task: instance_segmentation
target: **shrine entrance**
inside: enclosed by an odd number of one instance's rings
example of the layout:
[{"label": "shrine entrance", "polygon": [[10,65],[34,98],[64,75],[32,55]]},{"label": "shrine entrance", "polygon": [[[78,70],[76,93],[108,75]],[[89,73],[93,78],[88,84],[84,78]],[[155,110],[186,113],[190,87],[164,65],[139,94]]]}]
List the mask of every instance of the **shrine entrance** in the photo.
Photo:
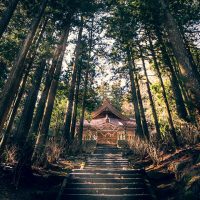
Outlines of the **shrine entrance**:
[{"label": "shrine entrance", "polygon": [[108,144],[117,145],[117,134],[118,133],[114,132],[100,131],[102,132],[98,132],[97,137],[97,144]]},{"label": "shrine entrance", "polygon": [[129,142],[132,139],[135,132],[136,124],[134,119],[130,119],[127,117],[121,114],[116,108],[112,106],[109,100],[105,99],[102,106],[97,109],[96,111],[92,113],[92,117],[90,121],[84,120],[83,139],[83,141],[92,141],[96,143],[94,144],[118,145],[124,142],[125,141]]}]

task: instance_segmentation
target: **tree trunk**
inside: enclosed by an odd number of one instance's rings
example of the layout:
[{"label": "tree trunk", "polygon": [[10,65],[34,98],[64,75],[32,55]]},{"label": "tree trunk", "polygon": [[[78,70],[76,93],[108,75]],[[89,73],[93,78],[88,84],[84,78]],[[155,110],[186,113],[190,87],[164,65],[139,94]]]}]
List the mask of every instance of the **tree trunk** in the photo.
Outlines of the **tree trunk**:
[{"label": "tree trunk", "polygon": [[19,1],[20,0],[11,0],[9,3],[8,8],[3,12],[2,17],[0,21],[0,40],[7,27],[10,21],[11,17],[12,17],[15,10]]},{"label": "tree trunk", "polygon": [[165,65],[167,66],[171,75],[171,80],[172,88],[175,100],[177,111],[178,116],[186,120],[188,120],[188,114],[185,105],[182,95],[181,91],[176,75],[172,64],[165,45],[161,34],[159,30],[157,29],[156,28],[156,33],[158,40],[158,41],[161,46],[162,57]]},{"label": "tree trunk", "polygon": [[76,81],[77,67],[78,60],[80,56],[81,51],[82,51],[81,47],[81,43],[83,28],[83,17],[81,17],[81,25],[78,36],[78,39],[75,51],[75,60],[73,64],[73,69],[71,82],[69,91],[68,100],[68,105],[65,119],[64,128],[64,136],[66,140],[67,144],[71,144],[72,140],[71,142],[70,128],[71,126],[72,110],[74,98],[74,93]]},{"label": "tree trunk", "polygon": [[35,49],[31,56],[30,57],[26,71],[26,72],[22,81],[21,87],[19,93],[18,93],[16,101],[15,101],[13,109],[11,115],[9,119],[9,122],[7,127],[5,133],[4,133],[0,143],[0,153],[2,153],[5,147],[7,140],[9,136],[10,131],[11,131],[14,120],[17,113],[17,111],[24,93],[26,84],[28,78],[29,72],[32,67],[34,61],[37,53],[37,50],[38,48],[44,33],[48,20],[49,19],[46,19],[42,27],[38,38],[36,42]]},{"label": "tree trunk", "polygon": [[164,11],[165,16],[165,20],[163,22],[166,30],[168,34],[169,41],[171,42],[174,53],[175,56],[179,64],[181,72],[182,77],[185,82],[186,86],[190,92],[190,95],[193,102],[200,111],[200,85],[196,78],[195,74],[193,72],[192,67],[192,63],[191,63],[184,44],[183,39],[177,25],[175,20],[170,12],[165,0],[160,0],[161,5]]},{"label": "tree trunk", "polygon": [[148,141],[149,139],[149,132],[147,123],[145,113],[143,104],[141,95],[140,90],[139,82],[137,73],[136,72],[136,68],[134,60],[133,63],[134,69],[133,69],[135,76],[135,82],[137,94],[138,101],[139,105],[142,122],[143,132],[145,135],[147,139]]},{"label": "tree trunk", "polygon": [[156,57],[156,56],[152,42],[150,36],[149,37],[150,50],[151,52],[155,68],[157,72],[158,77],[162,88],[162,93],[163,97],[166,107],[168,116],[168,120],[170,128],[171,129],[170,132],[176,146],[178,147],[179,145],[178,139],[176,133],[172,117],[169,104],[168,102],[167,95],[165,89],[164,83],[163,82],[161,73],[159,67]]},{"label": "tree trunk", "polygon": [[155,106],[153,99],[153,98],[150,87],[150,83],[147,72],[144,58],[141,48],[140,49],[140,56],[142,60],[142,64],[144,72],[145,77],[146,79],[146,83],[148,95],[149,97],[150,105],[152,112],[153,117],[156,130],[156,137],[159,142],[161,139],[161,135],[159,122]]},{"label": "tree trunk", "polygon": [[195,116],[193,112],[194,112],[194,108],[191,104],[191,101],[189,99],[189,95],[182,80],[181,79],[180,73],[179,66],[178,67],[176,61],[174,57],[172,57],[173,66],[176,68],[174,68],[175,70],[176,76],[180,86],[181,91],[183,95],[184,102],[186,102],[187,108],[186,106],[187,112],[188,114],[189,112],[189,120],[196,123],[196,121]]},{"label": "tree trunk", "polygon": [[72,16],[72,14],[69,18],[68,23],[65,28],[60,38],[60,40],[59,44],[54,53],[54,54],[51,67],[47,74],[46,79],[44,86],[44,88],[39,101],[36,111],[31,129],[31,133],[36,134],[38,131],[40,123],[41,123],[45,108],[46,103],[48,96],[49,90],[51,86],[51,82],[52,82],[55,71],[55,69],[57,65],[58,60],[63,48],[63,44],[66,39],[67,38],[68,38],[70,23]]},{"label": "tree trunk", "polygon": [[76,127],[77,111],[78,104],[79,98],[79,91],[81,79],[81,75],[82,69],[81,71],[81,67],[80,65],[78,71],[77,75],[77,79],[76,88],[74,102],[73,110],[72,121],[71,130],[70,130],[72,141],[74,140],[75,131]]},{"label": "tree trunk", "polygon": [[16,136],[17,140],[16,139],[17,146],[19,150],[23,150],[22,149],[26,141],[32,121],[33,115],[34,110],[37,99],[38,94],[42,78],[43,72],[45,68],[46,64],[46,62],[44,59],[37,68],[34,74],[32,82],[32,85],[29,91],[25,101],[24,108],[22,112],[19,124],[17,130]]},{"label": "tree trunk", "polygon": [[[198,71],[200,71],[200,53],[198,52],[198,48],[196,47],[195,51],[196,63],[199,70]],[[200,73],[200,72],[199,72],[199,73]]]},{"label": "tree trunk", "polygon": [[129,73],[131,84],[131,90],[132,100],[134,107],[136,123],[137,127],[136,128],[136,133],[139,137],[144,138],[145,136],[143,132],[141,121],[140,111],[139,109],[138,100],[137,96],[135,83],[133,71],[132,61],[130,51],[130,49],[127,49],[127,55],[128,63]]},{"label": "tree trunk", "polygon": [[92,49],[93,37],[94,19],[92,19],[92,25],[89,35],[89,47],[88,58],[86,70],[85,75],[84,85],[84,89],[82,101],[82,110],[81,115],[79,128],[78,133],[78,141],[79,145],[82,145],[83,127],[84,125],[85,111],[86,106],[85,103],[86,105],[86,101],[88,86],[88,81],[90,65],[91,53]]},{"label": "tree trunk", "polygon": [[5,122],[10,108],[13,101],[15,97],[15,95],[19,87],[25,68],[24,62],[27,55],[29,49],[31,45],[38,26],[44,13],[48,0],[43,0],[41,6],[40,10],[37,16],[34,20],[31,27],[29,32],[25,40],[21,49],[8,79],[4,87],[0,97],[0,133],[2,130]]},{"label": "tree trunk", "polygon": [[62,51],[58,61],[57,64],[53,80],[52,81],[48,96],[47,104],[46,107],[42,121],[39,134],[37,138],[37,141],[35,146],[35,150],[32,161],[35,162],[38,158],[39,162],[36,164],[42,164],[42,163],[44,159],[44,153],[46,142],[47,141],[49,128],[52,114],[55,100],[57,90],[62,67],[62,62],[65,54],[66,46],[67,48],[67,43],[69,32],[69,26],[68,29],[68,33],[64,39]]},{"label": "tree trunk", "polygon": [[11,115],[9,119],[9,123],[8,124],[5,132],[2,137],[0,145],[0,153],[3,153],[5,146],[11,130],[14,122],[15,116],[16,118],[17,111],[19,107],[20,103],[24,93],[27,80],[28,76],[28,75],[27,71],[26,73],[23,80],[21,87],[16,100],[14,105],[13,108]]},{"label": "tree trunk", "polygon": [[198,80],[200,86],[200,74],[198,70],[198,68],[195,62],[192,54],[190,50],[189,44],[185,36],[183,34],[183,38],[185,43],[186,48],[190,61],[193,72],[196,77],[197,81]]}]

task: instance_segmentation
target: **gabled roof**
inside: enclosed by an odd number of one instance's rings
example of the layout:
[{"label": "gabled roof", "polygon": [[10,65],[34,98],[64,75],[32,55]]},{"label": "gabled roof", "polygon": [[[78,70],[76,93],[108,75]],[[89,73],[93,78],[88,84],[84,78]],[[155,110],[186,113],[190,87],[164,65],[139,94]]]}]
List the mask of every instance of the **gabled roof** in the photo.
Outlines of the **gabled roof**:
[{"label": "gabled roof", "polygon": [[97,110],[92,113],[92,117],[93,119],[100,115],[101,113],[105,111],[109,111],[113,114],[119,118],[123,120],[130,120],[125,116],[123,115],[113,106],[112,105],[108,99],[105,99],[103,102],[102,106],[100,106]]}]

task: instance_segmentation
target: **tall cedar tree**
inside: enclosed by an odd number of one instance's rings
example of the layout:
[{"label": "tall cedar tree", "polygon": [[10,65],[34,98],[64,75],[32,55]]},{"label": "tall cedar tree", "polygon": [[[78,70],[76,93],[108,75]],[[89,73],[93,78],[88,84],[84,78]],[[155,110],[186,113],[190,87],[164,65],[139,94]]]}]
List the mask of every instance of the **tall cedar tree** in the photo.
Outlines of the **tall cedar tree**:
[{"label": "tall cedar tree", "polygon": [[42,121],[37,139],[37,144],[36,142],[34,156],[33,161],[38,159],[35,156],[40,156],[41,158],[37,160],[42,160],[41,161],[41,163],[36,163],[39,164],[43,164],[44,158],[45,160],[45,156],[44,152],[46,143],[48,137],[48,133],[53,109],[55,99],[59,81],[59,78],[61,73],[62,67],[62,63],[67,45],[67,42],[69,34],[70,27],[68,27],[68,32],[64,40],[62,49],[61,54],[58,60],[55,72],[51,85],[49,92],[46,106]]},{"label": "tall cedar tree", "polygon": [[54,53],[52,61],[52,64],[46,76],[46,78],[43,91],[42,92],[39,102],[37,107],[35,117],[34,115],[33,123],[31,128],[31,132],[35,135],[38,131],[39,126],[42,120],[45,108],[45,106],[48,96],[49,91],[53,78],[57,64],[58,60],[63,48],[63,44],[65,40],[68,35],[69,29],[74,11],[69,12],[67,18],[68,19],[65,25],[64,29],[61,34],[59,43]]},{"label": "tall cedar tree", "polygon": [[29,73],[30,69],[31,69],[37,53],[37,50],[42,39],[48,20],[47,18],[46,18],[39,34],[38,38],[36,42],[35,48],[32,53],[28,61],[24,77],[23,78],[20,89],[17,95],[17,97],[15,101],[11,115],[9,118],[9,121],[5,131],[1,140],[0,147],[0,153],[3,152],[5,146],[10,132],[12,128],[13,123],[16,115],[22,98],[25,91],[25,88]]},{"label": "tall cedar tree", "polygon": [[88,47],[89,45],[88,57],[86,69],[84,83],[84,88],[82,102],[82,108],[81,112],[80,123],[78,133],[78,139],[79,145],[82,145],[82,140],[83,130],[85,114],[86,105],[86,101],[88,88],[88,82],[90,66],[91,54],[92,50],[93,40],[94,18],[92,18],[92,23],[91,28],[89,32],[89,42]]},{"label": "tall cedar tree", "polygon": [[15,62],[11,71],[8,79],[6,83],[0,96],[0,132],[2,131],[4,124],[6,120],[12,103],[19,88],[25,69],[24,60],[25,62],[26,57],[31,45],[37,29],[46,8],[48,0],[43,0],[40,8],[39,12],[33,21],[29,32],[27,35],[26,39],[25,39],[18,56]]},{"label": "tall cedar tree", "polygon": [[150,35],[149,37],[149,41],[150,49],[154,64],[157,74],[158,77],[162,88],[162,93],[165,104],[167,110],[169,126],[170,126],[170,132],[174,141],[174,143],[177,147],[179,146],[179,142],[177,137],[176,132],[174,125],[174,122],[173,121],[171,112],[165,88],[162,77],[157,59],[153,44]]},{"label": "tall cedar tree", "polygon": [[200,110],[200,85],[192,69],[192,64],[190,61],[184,42],[178,26],[174,18],[171,13],[170,14],[169,8],[165,0],[160,0],[161,5],[164,12],[165,18],[166,19],[162,21],[168,34],[169,41],[171,42],[174,53],[175,56],[179,64],[181,74],[185,82],[187,88],[190,92],[190,95],[191,99],[199,110]]},{"label": "tall cedar tree", "polygon": [[72,141],[71,140],[70,130],[71,124],[72,113],[74,97],[75,86],[76,82],[77,70],[78,59],[79,60],[82,49],[81,44],[83,30],[84,20],[82,15],[81,18],[81,22],[79,31],[78,35],[78,39],[75,50],[75,59],[73,63],[73,68],[72,77],[69,90],[68,101],[69,101],[68,104],[65,118],[64,129],[64,135],[67,144],[71,144]]},{"label": "tall cedar tree", "polygon": [[11,19],[16,8],[19,1],[20,0],[10,0],[9,4],[7,9],[3,12],[2,17],[0,21],[0,40],[7,27],[10,21],[10,19]]}]

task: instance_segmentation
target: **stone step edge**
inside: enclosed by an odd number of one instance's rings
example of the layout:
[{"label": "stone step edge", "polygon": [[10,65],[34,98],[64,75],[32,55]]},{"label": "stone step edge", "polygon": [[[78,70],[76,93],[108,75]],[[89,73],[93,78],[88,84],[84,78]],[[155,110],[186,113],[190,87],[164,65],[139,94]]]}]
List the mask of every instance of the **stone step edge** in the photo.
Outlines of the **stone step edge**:
[{"label": "stone step edge", "polygon": [[140,197],[149,196],[149,197],[152,195],[148,194],[130,194],[116,195],[102,194],[63,194],[63,196],[83,196],[81,195],[85,196],[89,196],[100,197],[139,197],[142,196]]}]

